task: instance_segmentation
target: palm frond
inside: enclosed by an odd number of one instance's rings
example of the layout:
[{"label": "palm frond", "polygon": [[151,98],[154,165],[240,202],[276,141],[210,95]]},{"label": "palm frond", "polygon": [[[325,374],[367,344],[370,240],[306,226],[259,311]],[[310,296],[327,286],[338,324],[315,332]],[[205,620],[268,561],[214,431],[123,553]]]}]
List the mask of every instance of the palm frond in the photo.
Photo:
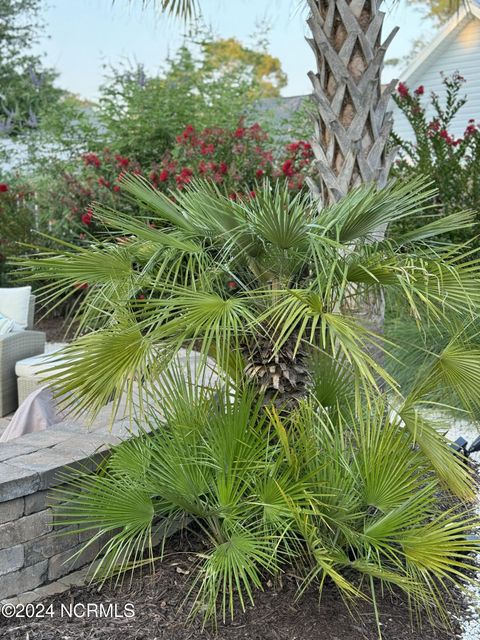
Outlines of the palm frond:
[{"label": "palm frond", "polygon": [[161,11],[176,18],[180,18],[185,20],[194,18],[198,12],[198,7],[197,0],[141,0],[144,6],[147,6],[152,4],[157,7]]},{"label": "palm frond", "polygon": [[391,182],[386,188],[379,190],[372,185],[363,186],[353,190],[338,203],[320,213],[318,224],[327,228],[336,229],[341,242],[348,243],[361,238],[365,239],[372,238],[378,229],[406,217],[417,215],[434,205],[427,204],[436,191],[424,178],[420,177],[405,184]]},{"label": "palm frond", "polygon": [[466,500],[472,500],[474,496],[471,471],[462,456],[453,451],[448,440],[444,437],[426,417],[422,416],[412,403],[410,398],[399,411],[398,415],[410,435],[412,442],[420,447],[425,457],[429,462],[432,468],[443,485],[460,498]]},{"label": "palm frond", "polygon": [[439,216],[434,220],[422,226],[400,234],[395,236],[395,242],[400,245],[404,245],[408,243],[422,241],[434,237],[462,229],[472,228],[475,224],[475,216],[473,212],[469,211],[461,211],[445,216]]}]

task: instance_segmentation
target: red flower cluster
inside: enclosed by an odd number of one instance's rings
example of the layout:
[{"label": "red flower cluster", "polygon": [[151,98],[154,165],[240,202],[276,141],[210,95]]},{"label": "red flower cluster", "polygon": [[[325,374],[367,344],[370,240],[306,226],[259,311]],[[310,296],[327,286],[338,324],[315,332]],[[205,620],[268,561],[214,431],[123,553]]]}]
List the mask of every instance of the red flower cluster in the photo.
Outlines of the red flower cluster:
[{"label": "red flower cluster", "polygon": [[439,133],[440,138],[442,138],[449,146],[456,145],[457,143],[455,139],[451,136],[450,135],[446,129],[441,129]]},{"label": "red flower cluster", "polygon": [[9,188],[7,184],[5,183],[0,183],[0,192],[2,192],[4,193],[9,191]]},{"label": "red flower cluster", "polygon": [[[250,126],[241,121],[234,129],[208,128],[198,132],[191,124],[184,128],[170,152],[149,167],[143,167],[133,158],[114,152],[107,148],[97,154],[92,152],[82,155],[83,171],[79,173],[66,173],[62,176],[65,188],[58,193],[51,193],[51,197],[57,204],[58,214],[55,220],[60,235],[67,226],[78,221],[83,227],[94,226],[95,220],[91,205],[92,199],[109,206],[117,206],[116,199],[122,190],[122,181],[126,174],[146,175],[154,187],[164,192],[177,189],[182,190],[196,177],[213,181],[234,200],[241,201],[256,197],[256,182],[265,178],[286,180],[290,189],[302,189],[305,177],[312,168],[313,153],[309,143],[302,141],[286,144],[284,157],[274,158],[268,134],[257,123]],[[82,230],[77,239],[86,238]],[[7,190],[0,185],[0,191]]]},{"label": "red flower cluster", "polygon": [[187,125],[187,126],[181,135],[177,136],[176,139],[179,144],[181,144],[185,141],[187,141],[192,137],[194,136],[195,132],[195,128],[191,125]]},{"label": "red flower cluster", "polygon": [[92,221],[93,215],[93,211],[90,209],[89,209],[81,216],[81,220],[84,225],[90,225]]},{"label": "red flower cluster", "polygon": [[115,155],[115,159],[117,162],[117,166],[120,168],[124,168],[129,166],[130,161],[128,157],[124,157],[120,155],[116,154],[118,155]]},{"label": "red flower cluster", "polygon": [[95,167],[98,168],[101,166],[101,162],[99,157],[94,153],[88,153],[83,155],[83,160],[86,166],[90,165]]},{"label": "red flower cluster", "polygon": [[297,190],[303,188],[305,176],[311,169],[314,156],[310,143],[303,141],[298,141],[285,146],[289,155],[282,165],[281,169],[282,175],[289,179],[288,184],[290,189]]},{"label": "red flower cluster", "polygon": [[[397,89],[397,93],[399,94],[400,98],[405,99],[410,97],[409,89],[407,85],[403,82],[399,82]],[[419,85],[413,92],[415,97],[419,97],[423,95],[425,91],[424,85]]]},{"label": "red flower cluster", "polygon": [[478,133],[478,128],[475,124],[474,125],[475,121],[474,119],[470,119],[468,124],[465,130],[464,135],[465,137],[469,137],[474,135]]},{"label": "red flower cluster", "polygon": [[295,173],[295,171],[293,165],[293,161],[292,159],[288,159],[283,163],[282,167],[282,171],[285,176],[289,177],[293,177]]},{"label": "red flower cluster", "polygon": [[177,188],[182,189],[183,189],[185,185],[190,183],[193,175],[193,173],[192,169],[188,168],[183,168],[180,173],[176,176],[175,177]]}]

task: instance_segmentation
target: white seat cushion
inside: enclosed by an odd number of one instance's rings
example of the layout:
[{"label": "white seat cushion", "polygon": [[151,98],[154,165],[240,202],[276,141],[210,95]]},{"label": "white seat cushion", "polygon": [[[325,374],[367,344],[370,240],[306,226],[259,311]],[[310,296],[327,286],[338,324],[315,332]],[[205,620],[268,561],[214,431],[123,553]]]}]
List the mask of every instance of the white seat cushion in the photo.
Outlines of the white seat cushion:
[{"label": "white seat cushion", "polygon": [[15,322],[18,328],[26,329],[28,325],[28,316],[31,293],[31,286],[23,287],[0,288],[0,314]]},{"label": "white seat cushion", "polygon": [[15,372],[18,377],[23,377],[30,378],[38,376],[43,377],[50,375],[53,371],[44,371],[47,369],[55,365],[56,365],[59,371],[61,370],[58,366],[59,362],[55,362],[55,352],[50,352],[26,358],[17,362],[15,366]]}]

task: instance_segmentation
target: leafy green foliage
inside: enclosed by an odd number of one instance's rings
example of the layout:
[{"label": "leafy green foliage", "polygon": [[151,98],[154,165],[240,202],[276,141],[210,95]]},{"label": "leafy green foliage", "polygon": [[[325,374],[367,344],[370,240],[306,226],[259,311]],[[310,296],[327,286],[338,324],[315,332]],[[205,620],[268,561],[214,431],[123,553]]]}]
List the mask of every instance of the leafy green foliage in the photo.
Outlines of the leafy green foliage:
[{"label": "leafy green foliage", "polygon": [[58,101],[62,93],[53,83],[57,74],[51,69],[44,68],[41,57],[32,53],[32,48],[38,41],[43,28],[38,18],[40,6],[39,0],[0,0],[0,9],[0,135],[17,136],[26,130],[37,128],[44,113]]},{"label": "leafy green foliage", "polygon": [[6,261],[12,256],[22,254],[24,249],[20,243],[28,243],[32,241],[32,230],[34,226],[34,216],[30,201],[29,186],[18,182],[0,183],[0,227],[1,231],[0,242],[0,285],[7,284],[9,277],[9,269]]},{"label": "leafy green foliage", "polygon": [[[154,395],[157,382],[181,348],[200,350],[203,358],[214,357],[218,367],[237,383],[247,376],[280,405],[293,394],[306,392],[310,353],[331,362],[331,372],[342,372],[347,365],[355,403],[379,388],[380,379],[392,391],[412,439],[426,451],[442,481],[463,498],[472,492],[447,462],[434,428],[418,414],[420,406],[445,386],[455,389],[460,405],[471,411],[480,396],[470,378],[477,365],[477,351],[473,351],[468,362],[460,354],[469,349],[469,340],[457,329],[475,323],[480,301],[478,282],[479,261],[464,255],[462,246],[426,243],[426,238],[448,232],[454,223],[468,229],[473,223],[472,214],[459,213],[446,219],[444,228],[438,219],[409,235],[375,241],[377,226],[422,216],[434,192],[421,180],[403,184],[391,184],[380,191],[370,185],[355,190],[337,204],[321,210],[310,196],[301,192],[295,195],[279,183],[258,185],[256,197],[234,201],[222,195],[213,183],[196,181],[170,199],[139,176],[129,175],[122,180],[122,188],[145,213],[145,218],[95,205],[95,218],[105,229],[105,236],[82,247],[65,245],[60,251],[47,249],[20,263],[27,281],[48,281],[43,287],[46,305],[53,306],[74,295],[79,285],[88,286],[78,312],[81,339],[64,349],[65,366],[51,378],[59,393],[81,389],[77,408],[98,411],[110,398],[118,405],[126,389],[130,398],[140,381]],[[431,323],[449,337],[437,358],[444,365],[440,371],[435,359],[422,372],[426,383],[404,389],[372,353],[373,347],[388,355],[395,346],[366,327],[354,301],[383,291],[395,296],[420,326]],[[316,390],[318,398],[327,398],[338,391],[325,385]],[[101,372],[93,380],[91,370]]]},{"label": "leafy green foliage", "polygon": [[[150,431],[116,447],[97,475],[81,472],[69,477],[70,490],[57,489],[56,496],[62,503],[55,509],[58,521],[91,533],[93,539],[110,532],[112,538],[105,543],[93,578],[100,580],[154,561],[160,522],[167,534],[173,524],[189,519],[196,524],[207,546],[199,555],[191,586],[192,615],[200,611],[205,619],[219,615],[224,619],[255,600],[255,591],[294,563],[300,580],[299,595],[312,583],[321,590],[329,578],[346,598],[359,597],[372,580],[371,599],[375,601],[374,583],[401,588],[421,610],[442,605],[442,588],[460,585],[474,561],[467,555],[479,545],[466,537],[475,520],[471,514],[444,511],[437,499],[439,485],[421,448],[412,451],[410,435],[382,395],[356,407],[340,395],[335,408],[325,406],[312,398],[303,401],[289,417],[280,418],[274,409],[264,409],[255,389],[238,388],[233,396],[227,389],[205,390],[186,380],[170,387],[163,408],[163,420],[151,415]],[[469,474],[460,456],[454,456],[443,438],[440,445],[467,482]]]},{"label": "leafy green foliage", "polygon": [[200,131],[206,128],[218,128],[235,129],[240,119],[247,114],[256,100],[267,95],[275,94],[285,83],[285,75],[281,69],[279,61],[264,50],[250,49],[233,40],[218,40],[207,32],[197,29],[173,57],[167,60],[164,68],[158,76],[148,77],[142,65],[113,69],[111,77],[102,86],[97,116],[104,129],[104,144],[121,154],[135,157],[141,164],[157,162],[162,155],[174,145],[176,137],[189,125]]},{"label": "leafy green foliage", "polygon": [[[399,149],[399,157],[394,166],[394,174],[407,181],[418,174],[426,175],[432,182],[437,190],[435,200],[437,211],[440,216],[447,216],[462,209],[470,209],[476,213],[476,227],[467,229],[451,227],[448,236],[453,242],[463,242],[469,240],[479,232],[480,166],[480,134],[473,118],[466,124],[463,136],[458,138],[451,133],[452,123],[458,112],[466,103],[466,98],[459,95],[465,80],[456,72],[452,77],[444,77],[445,97],[442,101],[436,94],[432,94],[428,106],[423,103],[425,88],[421,86],[412,91],[401,82],[394,98],[397,105],[408,121],[414,133],[414,142],[404,140],[394,133],[392,137],[393,142]],[[402,229],[407,230],[423,224],[422,220],[415,221],[411,219],[399,224]]]},{"label": "leafy green foliage", "polygon": [[[422,10],[424,19],[432,19],[438,25],[443,25],[457,12],[462,5],[458,2],[450,0],[408,0],[408,4],[418,7]],[[424,42],[421,43],[424,47]]]}]

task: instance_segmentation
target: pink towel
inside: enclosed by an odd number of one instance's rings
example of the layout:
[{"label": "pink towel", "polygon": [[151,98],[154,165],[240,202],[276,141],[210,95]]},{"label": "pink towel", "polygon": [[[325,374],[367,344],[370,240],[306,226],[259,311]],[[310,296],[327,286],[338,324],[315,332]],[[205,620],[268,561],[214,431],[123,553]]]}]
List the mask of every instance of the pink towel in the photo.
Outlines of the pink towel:
[{"label": "pink towel", "polygon": [[49,388],[44,386],[34,391],[24,400],[15,413],[10,423],[4,432],[0,437],[0,442],[6,442],[28,433],[42,431],[55,424],[62,421],[63,417],[61,413],[57,409],[51,392]]}]

